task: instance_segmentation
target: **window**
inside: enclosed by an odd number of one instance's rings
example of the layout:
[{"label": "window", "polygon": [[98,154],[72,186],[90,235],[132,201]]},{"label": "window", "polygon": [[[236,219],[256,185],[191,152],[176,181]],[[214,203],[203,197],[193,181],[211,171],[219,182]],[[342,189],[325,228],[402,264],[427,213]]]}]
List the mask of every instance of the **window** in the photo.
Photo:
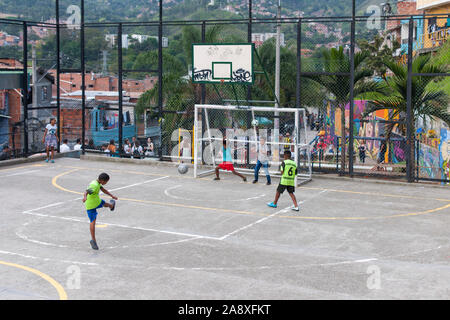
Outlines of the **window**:
[{"label": "window", "polygon": [[48,101],[48,87],[44,86],[43,88],[42,86],[42,92],[41,90],[42,98],[41,100],[44,101]]}]

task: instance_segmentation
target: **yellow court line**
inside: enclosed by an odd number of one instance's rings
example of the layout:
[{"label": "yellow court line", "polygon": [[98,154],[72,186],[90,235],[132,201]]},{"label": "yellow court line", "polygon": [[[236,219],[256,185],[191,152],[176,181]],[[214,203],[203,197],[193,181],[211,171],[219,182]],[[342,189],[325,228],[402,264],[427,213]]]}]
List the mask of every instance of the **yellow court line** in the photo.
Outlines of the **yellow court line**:
[{"label": "yellow court line", "polygon": [[[450,202],[450,199],[432,198],[423,197],[415,196],[402,195],[388,194],[368,192],[355,191],[349,190],[342,190],[325,188],[315,187],[306,187],[302,186],[297,189],[316,190],[340,193],[345,193],[361,195],[365,195],[381,197],[399,198],[406,199],[415,199],[445,202]],[[189,179],[197,180],[210,181],[210,179],[204,178],[196,178],[189,176],[167,175],[152,173],[137,171],[129,171],[113,169],[107,169],[111,172],[126,173],[141,175],[158,176],[166,176],[174,178],[178,178]],[[93,170],[97,171],[106,170],[106,169],[98,169],[85,167],[65,166],[60,166],[63,167],[76,169],[83,170]],[[231,181],[221,180],[221,183],[238,183],[235,181]]]},{"label": "yellow court line", "polygon": [[[450,204],[438,208],[417,212],[385,216],[361,217],[316,217],[279,215],[280,218],[300,219],[311,220],[369,220],[387,218],[393,218],[411,216],[422,215],[439,211],[450,208]],[[202,210],[242,214],[265,216],[269,216],[271,214],[260,213],[248,211],[243,211],[230,209],[212,208],[182,204],[135,199],[125,198],[119,198],[119,200],[141,203],[153,204],[156,205],[178,207]],[[54,177],[52,181],[53,186],[63,191],[82,195],[83,193],[70,190],[63,187],[58,184],[57,181],[60,177],[81,170],[78,168],[60,174]],[[370,193],[362,192],[347,191],[347,192],[367,195],[375,195]],[[344,190],[322,189],[318,188],[316,189],[323,190],[341,192],[346,192]],[[425,198],[429,200],[438,200],[436,199],[431,199]],[[388,196],[396,196],[394,195],[385,195]],[[380,196],[384,194],[376,194]],[[397,196],[400,197],[407,197],[405,196]]]},{"label": "yellow court line", "polygon": [[48,282],[57,290],[60,300],[67,300],[68,298],[67,294],[64,289],[59,283],[49,276],[43,273],[38,270],[32,268],[17,264],[3,261],[0,261],[0,264],[24,270],[34,274],[40,277]]},{"label": "yellow court line", "polygon": [[259,213],[248,211],[243,211],[231,209],[215,208],[197,206],[181,204],[174,203],[162,202],[146,200],[133,199],[125,198],[119,198],[119,200],[134,202],[150,204],[165,206],[178,207],[186,208],[190,209],[194,209],[210,211],[215,211],[231,213],[256,215],[267,216],[270,214]]},{"label": "yellow court line", "polygon": [[278,216],[281,218],[304,219],[309,220],[366,220],[381,219],[394,218],[412,216],[422,215],[437,212],[445,209],[450,208],[450,204],[447,204],[447,205],[433,209],[422,211],[410,213],[401,214],[385,216],[362,217],[318,217],[296,216]]},{"label": "yellow court line", "polygon": [[387,194],[380,193],[364,192],[358,191],[344,190],[330,189],[326,188],[310,187],[298,187],[299,189],[320,190],[325,190],[330,192],[343,193],[355,194],[362,195],[367,195],[383,197],[400,198],[407,199],[424,200],[428,200],[444,202],[450,202],[450,199],[431,198],[414,196],[401,195]]},{"label": "yellow court line", "polygon": [[81,169],[75,169],[59,174],[52,179],[52,185],[57,188],[63,191],[76,194],[83,195],[83,193],[67,189],[57,184],[57,180],[61,177],[66,175],[77,171]]},{"label": "yellow court line", "polygon": [[[245,211],[241,211],[230,209],[211,208],[205,207],[188,205],[172,203],[146,200],[135,199],[123,198],[119,198],[119,200],[132,202],[152,204],[156,205],[167,206],[179,207],[195,209],[213,211],[229,212],[234,213],[244,214],[263,215],[267,215],[253,212]],[[56,181],[61,177],[70,174],[81,169],[74,169],[69,171],[59,174],[52,179],[52,185],[58,189],[63,191],[81,195],[84,193],[67,189],[59,185]]]}]

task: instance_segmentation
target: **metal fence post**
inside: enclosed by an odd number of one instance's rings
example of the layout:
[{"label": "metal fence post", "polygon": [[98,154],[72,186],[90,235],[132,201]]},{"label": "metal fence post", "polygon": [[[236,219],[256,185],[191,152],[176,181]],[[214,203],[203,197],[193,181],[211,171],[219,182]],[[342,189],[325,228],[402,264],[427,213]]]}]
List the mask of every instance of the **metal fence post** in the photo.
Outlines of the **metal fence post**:
[{"label": "metal fence post", "polygon": [[119,126],[118,130],[119,148],[119,153],[123,152],[122,151],[123,131],[123,82],[123,63],[122,40],[122,36],[123,32],[121,23],[119,23],[118,30],[118,86],[119,102],[118,100],[119,106]]},{"label": "metal fence post", "polygon": [[414,21],[412,16],[409,21],[408,44],[407,67],[407,114],[406,118],[407,124],[407,137],[406,146],[407,150],[406,163],[407,178],[408,182],[414,182],[413,162],[414,162],[413,155],[414,157],[414,140],[413,142],[414,135],[413,133],[414,129],[412,125],[413,118],[412,109],[412,75],[413,41]]},{"label": "metal fence post", "polygon": [[[302,45],[301,41],[302,19],[300,18],[297,24],[297,58],[296,87],[296,104],[298,109],[302,108],[301,107],[301,53],[301,49]],[[301,130],[297,129],[297,141],[300,141],[300,131]],[[303,123],[306,127],[307,123],[306,119],[303,119]],[[300,162],[300,158],[299,156],[297,165],[299,168]],[[304,114],[305,118],[306,116],[306,111]],[[296,153],[300,151],[296,150]],[[305,137],[306,141],[307,137]]]},{"label": "metal fence post", "polygon": [[163,50],[162,44],[163,38],[163,7],[162,0],[159,0],[159,15],[158,38],[158,107],[158,111],[160,130],[160,145],[158,155],[159,159],[162,160],[162,152],[163,144],[162,140],[163,138],[162,134],[163,110],[163,68],[163,56],[162,58]]},{"label": "metal fence post", "polygon": [[84,30],[85,32],[84,15],[84,0],[81,0],[81,22],[80,39],[81,51],[80,55],[81,65],[81,77],[82,103],[81,101],[82,109],[82,154],[85,154],[85,147],[86,147],[85,143],[86,135],[85,137],[86,125],[85,123],[86,119],[85,111],[86,113],[86,96],[85,89],[86,91],[85,80],[85,35]]},{"label": "metal fence post", "polygon": [[27,67],[28,63],[28,49],[27,44],[28,46],[27,27],[27,22],[23,22],[23,68],[22,91],[23,110],[24,114],[23,117],[23,121],[24,131],[23,129],[24,139],[23,151],[25,158],[28,154],[28,96],[28,71]]},{"label": "metal fence post", "polygon": [[[354,147],[354,94],[355,64],[354,60],[355,56],[355,25],[356,23],[355,0],[353,0],[352,16],[351,29],[351,35],[350,58],[350,89],[349,98],[350,102],[349,119],[349,146],[348,150],[349,162],[349,172],[350,176],[353,176],[353,169],[354,163],[353,159]],[[344,144],[347,137],[343,137]],[[345,115],[345,109],[344,111],[344,117]]]},{"label": "metal fence post", "polygon": [[[57,54],[56,69],[56,89],[57,117],[57,135],[60,142],[61,140],[61,117],[60,94],[60,72],[61,68],[60,59],[60,34],[59,11],[59,0],[56,0],[55,6],[56,10],[55,15],[56,13],[56,50]],[[58,152],[59,150],[59,144],[58,146]]]}]

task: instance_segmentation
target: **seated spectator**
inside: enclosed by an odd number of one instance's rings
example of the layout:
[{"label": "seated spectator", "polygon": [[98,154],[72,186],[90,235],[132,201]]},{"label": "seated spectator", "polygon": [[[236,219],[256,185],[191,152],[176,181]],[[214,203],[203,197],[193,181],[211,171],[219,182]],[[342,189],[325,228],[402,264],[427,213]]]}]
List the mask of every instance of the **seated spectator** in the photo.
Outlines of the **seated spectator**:
[{"label": "seated spectator", "polygon": [[124,142],[123,146],[124,156],[127,157],[131,157],[131,145],[128,139],[125,139]]},{"label": "seated spectator", "polygon": [[104,144],[102,144],[101,149],[101,151],[106,153],[110,153],[110,150],[108,148],[108,144],[106,143]]},{"label": "seated spectator", "polygon": [[5,145],[0,153],[0,160],[6,160],[10,159],[11,155],[11,151],[8,145]]},{"label": "seated spectator", "polygon": [[81,143],[81,139],[78,138],[76,141],[76,144],[74,146],[74,150],[81,150],[82,146]]},{"label": "seated spectator", "polygon": [[90,139],[87,146],[88,149],[96,149],[94,143],[93,139]]},{"label": "seated spectator", "polygon": [[145,156],[151,157],[154,156],[154,145],[150,137],[147,140],[147,146],[145,148]]},{"label": "seated spectator", "polygon": [[71,151],[71,149],[68,145],[68,139],[64,139],[62,145],[60,145],[60,153],[63,153]]},{"label": "seated spectator", "polygon": [[116,149],[115,142],[113,139],[111,139],[109,145],[108,144],[108,149],[111,154],[116,153]]},{"label": "seated spectator", "polygon": [[134,144],[131,151],[134,158],[141,158],[143,155],[144,154],[142,146],[141,146],[139,141],[136,139],[134,142]]}]

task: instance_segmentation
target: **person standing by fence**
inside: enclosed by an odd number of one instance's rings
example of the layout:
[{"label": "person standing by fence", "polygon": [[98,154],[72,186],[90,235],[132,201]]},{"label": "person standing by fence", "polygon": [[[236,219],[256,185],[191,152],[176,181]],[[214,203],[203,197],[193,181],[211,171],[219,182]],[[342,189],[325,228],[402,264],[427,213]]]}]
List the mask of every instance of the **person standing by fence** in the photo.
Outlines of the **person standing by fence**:
[{"label": "person standing by fence", "polygon": [[58,137],[57,136],[57,129],[56,120],[55,118],[51,118],[49,123],[45,128],[44,134],[42,142],[45,144],[46,150],[46,154],[47,156],[45,161],[49,163],[50,157],[50,150],[51,152],[51,162],[54,163],[54,154],[55,148],[57,148],[59,141]]}]

